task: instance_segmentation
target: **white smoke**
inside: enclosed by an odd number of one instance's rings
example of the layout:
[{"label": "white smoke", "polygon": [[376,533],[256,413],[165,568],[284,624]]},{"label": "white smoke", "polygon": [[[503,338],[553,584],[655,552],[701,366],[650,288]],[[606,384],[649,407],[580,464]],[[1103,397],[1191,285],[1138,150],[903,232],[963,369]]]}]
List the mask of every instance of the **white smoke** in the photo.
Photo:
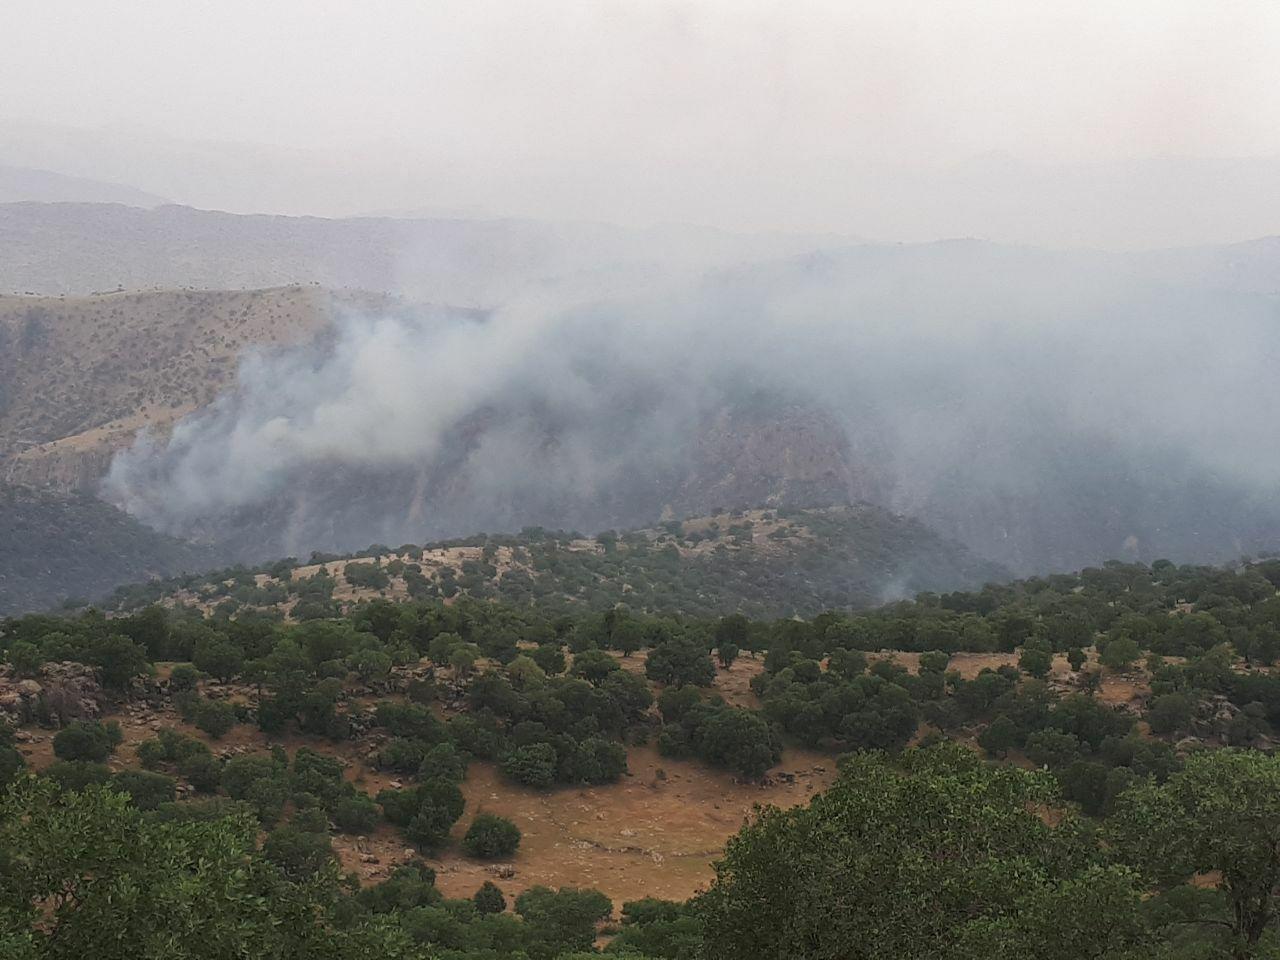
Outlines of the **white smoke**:
[{"label": "white smoke", "polygon": [[[518,296],[482,320],[432,310],[418,318],[346,315],[324,343],[243,357],[235,389],[161,438],[143,436],[112,463],[105,495],[148,523],[183,534],[196,522],[286,494],[300,479],[340,467],[405,467],[433,463],[470,423],[478,438],[467,451],[468,496],[488,509],[432,519],[431,529],[462,533],[461,523],[520,525],[533,504],[584,501],[637,478],[675,473],[700,418],[734,396],[762,388],[822,406],[848,426],[857,450],[871,437],[889,457],[874,466],[891,480],[890,506],[921,515],[993,555],[1005,549],[1004,521],[1044,527],[1062,543],[1022,545],[1006,561],[1068,563],[1115,554],[1130,535],[1220,555],[1233,508],[1264,505],[1278,492],[1280,454],[1272,412],[1280,400],[1274,303],[1270,296],[1219,289],[1217,279],[1170,284],[1136,270],[1132,261],[959,243],[906,247],[864,247],[716,273],[694,282],[651,279],[650,290],[576,299],[562,288]],[[1096,518],[1116,513],[1106,544],[1073,540],[1072,516]],[[1206,516],[1177,517],[1192,500]],[[554,456],[546,456],[548,424],[554,424]],[[1098,502],[1120,491],[1135,502]],[[1200,497],[1198,484],[1224,487]]]}]

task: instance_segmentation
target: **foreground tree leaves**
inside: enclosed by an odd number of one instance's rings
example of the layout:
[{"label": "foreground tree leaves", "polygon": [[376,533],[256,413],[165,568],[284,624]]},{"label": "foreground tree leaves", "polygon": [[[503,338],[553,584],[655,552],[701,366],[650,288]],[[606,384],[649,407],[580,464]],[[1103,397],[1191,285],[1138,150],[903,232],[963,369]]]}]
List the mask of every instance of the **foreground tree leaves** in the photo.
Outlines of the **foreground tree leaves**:
[{"label": "foreground tree leaves", "polygon": [[1057,803],[1051,779],[1041,774],[987,764],[965,748],[951,744],[908,752],[899,765],[880,754],[858,754],[847,760],[837,785],[806,807],[785,811],[766,809],[730,843],[712,886],[696,903],[706,925],[705,956],[711,960],[800,960],[892,960],[1011,957],[1062,960],[1101,955],[1138,943],[1140,884],[1132,870],[1102,863],[1100,851],[1070,815],[1046,814]]},{"label": "foreground tree leaves", "polygon": [[413,956],[402,933],[392,925],[374,921],[339,930],[328,921],[337,890],[336,874],[328,871],[302,883],[289,882],[274,866],[252,855],[256,826],[246,817],[204,822],[156,822],[130,805],[124,796],[96,786],[79,793],[61,793],[47,780],[22,780],[0,803],[0,944],[6,957],[117,960],[220,960],[224,958],[388,958]]},{"label": "foreground tree leaves", "polygon": [[[1170,925],[1184,923],[1228,932],[1232,957],[1256,957],[1267,933],[1274,933],[1278,912],[1277,890],[1280,885],[1280,758],[1257,751],[1223,749],[1192,755],[1183,770],[1172,775],[1165,784],[1145,783],[1122,794],[1108,828],[1109,838],[1121,854],[1169,892],[1165,898],[1175,900],[1181,916],[1169,916]],[[1196,876],[1217,881],[1214,895],[1185,889]]]}]

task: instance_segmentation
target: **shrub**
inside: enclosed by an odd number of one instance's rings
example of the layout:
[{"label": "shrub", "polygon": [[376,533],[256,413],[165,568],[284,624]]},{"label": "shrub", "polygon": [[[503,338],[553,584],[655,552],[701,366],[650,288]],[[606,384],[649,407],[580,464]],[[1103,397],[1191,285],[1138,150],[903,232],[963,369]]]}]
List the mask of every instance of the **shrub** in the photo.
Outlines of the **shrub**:
[{"label": "shrub", "polygon": [[220,739],[237,723],[237,715],[234,706],[224,701],[201,699],[193,711],[193,722],[201,730],[215,739]]},{"label": "shrub", "polygon": [[175,693],[190,691],[196,689],[200,674],[194,665],[187,663],[182,663],[174,666],[170,674],[169,682],[170,690]]},{"label": "shrub", "polygon": [[1053,656],[1049,644],[1045,641],[1029,640],[1024,645],[1020,654],[1018,664],[1020,670],[1037,679],[1042,679],[1047,676],[1051,669]]},{"label": "shrub", "polygon": [[118,724],[114,722],[105,724],[94,721],[76,721],[59,732],[53,738],[53,752],[60,760],[73,761],[101,762],[106,760],[122,740],[122,734]]},{"label": "shrub", "polygon": [[1141,656],[1141,652],[1136,642],[1128,637],[1120,637],[1109,642],[1102,651],[1099,659],[1103,666],[1116,671],[1123,671],[1129,669],[1136,660]]},{"label": "shrub", "polygon": [[662,642],[651,651],[646,662],[646,674],[651,681],[667,684],[693,684],[699,686],[710,686],[715,680],[715,669],[707,650],[700,642],[687,638]]},{"label": "shrub", "polygon": [[52,764],[44,771],[44,775],[58,784],[65,791],[80,791],[91,785],[99,785],[107,783],[111,776],[110,770],[103,764],[81,761],[59,761]]},{"label": "shrub", "polygon": [[244,663],[244,653],[239,647],[227,640],[218,637],[199,640],[196,644],[192,659],[194,666],[201,671],[216,677],[226,683],[242,671]]},{"label": "shrub", "polygon": [[1158,734],[1176,733],[1187,729],[1192,719],[1194,704],[1191,698],[1185,694],[1176,692],[1157,696],[1152,700],[1147,718],[1152,732]]},{"label": "shrub", "polygon": [[474,857],[484,859],[493,859],[512,856],[518,847],[521,839],[521,832],[512,821],[497,815],[483,812],[476,816],[463,838],[463,845],[468,854]]},{"label": "shrub", "polygon": [[478,913],[483,915],[498,914],[504,912],[506,908],[506,900],[501,890],[491,881],[487,881],[478,889],[473,897],[473,902]]},{"label": "shrub", "polygon": [[293,824],[286,824],[271,832],[263,843],[263,855],[282,870],[286,875],[295,880],[304,880],[315,875],[335,858],[328,834],[301,829]]},{"label": "shrub", "polygon": [[368,834],[375,828],[379,814],[378,808],[372,799],[363,793],[358,793],[340,799],[335,802],[332,811],[333,821],[340,832],[351,834]]},{"label": "shrub", "polygon": [[550,787],[555,780],[558,758],[554,747],[546,743],[535,743],[512,750],[503,760],[501,766],[503,773],[511,779],[519,783],[540,788]]},{"label": "shrub", "polygon": [[114,788],[129,795],[134,805],[140,810],[156,810],[162,803],[174,801],[176,791],[174,778],[158,773],[142,770],[125,770],[115,775],[111,781]]},{"label": "shrub", "polygon": [[554,675],[563,673],[566,667],[566,658],[558,644],[542,644],[532,651],[530,657],[547,675]]},{"label": "shrub", "polygon": [[115,689],[124,689],[137,676],[144,672],[148,665],[145,650],[139,645],[125,636],[118,634],[113,634],[95,643],[89,650],[87,658],[90,663],[98,668],[99,677],[104,686]]}]

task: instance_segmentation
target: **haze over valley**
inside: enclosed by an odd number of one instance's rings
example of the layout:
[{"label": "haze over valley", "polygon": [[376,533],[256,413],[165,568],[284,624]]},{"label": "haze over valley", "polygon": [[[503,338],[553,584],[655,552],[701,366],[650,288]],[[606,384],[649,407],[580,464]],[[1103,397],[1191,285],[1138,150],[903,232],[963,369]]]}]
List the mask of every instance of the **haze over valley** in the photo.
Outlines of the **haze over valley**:
[{"label": "haze over valley", "polygon": [[378,3],[7,0],[0,12],[0,459],[0,958],[7,960],[979,960],[1266,960],[1280,957],[1280,293],[1280,6],[1265,0],[972,0],[382,0]]}]

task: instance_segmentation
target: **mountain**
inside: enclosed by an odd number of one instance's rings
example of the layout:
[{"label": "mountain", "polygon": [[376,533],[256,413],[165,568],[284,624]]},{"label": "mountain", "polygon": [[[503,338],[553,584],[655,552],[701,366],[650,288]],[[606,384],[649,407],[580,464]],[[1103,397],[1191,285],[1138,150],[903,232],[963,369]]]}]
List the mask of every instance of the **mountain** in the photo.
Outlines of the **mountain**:
[{"label": "mountain", "polygon": [[1010,576],[1003,567],[978,559],[958,543],[941,538],[920,523],[868,504],[815,510],[743,510],[668,522],[661,527],[604,533],[590,539],[578,533],[527,528],[517,535],[490,535],[397,548],[375,545],[353,556],[319,555],[310,562],[284,561],[122,587],[106,606],[125,611],[148,603],[187,604],[206,610],[256,610],[297,617],[335,615],[339,609],[359,600],[466,596],[547,607],[609,609],[623,602],[633,610],[708,616],[740,612],[762,617],[811,616],[828,609],[868,607],[921,592],[975,588]]},{"label": "mountain", "polygon": [[221,558],[217,552],[180,541],[155,532],[102,501],[83,494],[62,495],[9,484],[0,484],[0,611],[0,616],[50,608],[68,598],[96,598],[122,583],[190,570],[206,569]]},{"label": "mountain", "polygon": [[[289,278],[308,282],[263,290],[164,290],[0,299],[0,478],[61,490],[97,490],[135,517],[171,536],[222,545],[240,560],[538,526],[586,530],[642,526],[728,507],[822,507],[866,501],[920,521],[1017,572],[1076,569],[1114,557],[1218,563],[1280,544],[1280,458],[1268,412],[1280,401],[1270,344],[1280,283],[1280,244],[1273,240],[1132,254],[1011,247],[977,241],[839,246],[780,257],[771,245],[722,234],[515,221],[332,220],[228,215],[176,207],[20,204],[0,206],[0,273],[70,288],[124,274],[134,281],[208,284]],[[315,281],[368,286],[326,292]]]},{"label": "mountain", "polygon": [[60,490],[92,489],[106,472],[112,453],[131,442],[139,428],[166,429],[179,417],[212,402],[235,378],[237,358],[249,347],[263,349],[310,340],[331,324],[336,313],[345,309],[397,309],[386,297],[353,293],[334,294],[312,286],[250,291],[162,291],[101,294],[83,298],[0,296],[0,479]]},{"label": "mountain", "polygon": [[[995,150],[955,162],[918,159],[889,163],[803,150],[790,151],[784,166],[730,163],[714,176],[701,160],[649,157],[642,163],[601,164],[598,154],[522,155],[517,165],[490,147],[453,153],[454,137],[434,138],[428,150],[401,143],[358,144],[339,152],[255,143],[186,139],[134,124],[85,129],[30,121],[0,120],[0,163],[62,171],[100,180],[128,182],[194,207],[240,212],[352,216],[364,211],[453,210],[471,216],[476,209],[518,211],[533,218],[641,222],[686,221],[750,230],[787,229],[917,243],[944,237],[979,237],[1004,243],[1083,248],[1140,249],[1232,241],[1274,233],[1280,220],[1280,156],[1201,158],[1157,157],[1101,162],[1037,162]],[[251,280],[247,286],[280,285],[300,277]]]},{"label": "mountain", "polygon": [[168,203],[164,198],[130,186],[71,176],[51,171],[0,164],[0,205],[25,201],[51,203],[65,202],[122,204],[134,207],[149,208]]}]

